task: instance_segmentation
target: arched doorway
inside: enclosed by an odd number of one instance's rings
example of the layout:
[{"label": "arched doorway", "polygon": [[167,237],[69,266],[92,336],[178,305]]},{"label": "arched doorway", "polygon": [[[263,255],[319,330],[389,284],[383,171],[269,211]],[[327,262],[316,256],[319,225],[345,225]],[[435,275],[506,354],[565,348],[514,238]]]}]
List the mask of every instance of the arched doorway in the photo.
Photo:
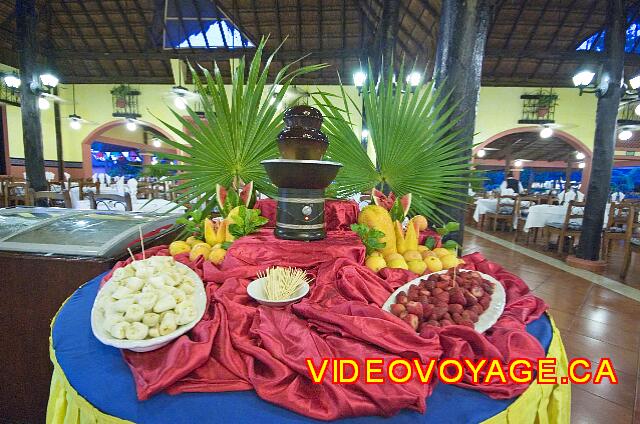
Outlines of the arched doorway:
[{"label": "arched doorway", "polygon": [[[551,170],[561,171],[570,176],[576,173],[581,173],[581,182],[586,191],[591,169],[592,151],[578,139],[569,133],[555,129],[550,137],[546,138],[540,137],[541,126],[528,126],[515,128],[498,133],[473,148],[473,163],[480,168],[512,170],[519,174],[520,169],[525,169],[546,171]],[[513,166],[520,159],[520,167]]]},{"label": "arched doorway", "polygon": [[[158,140],[157,135],[172,139],[171,135],[163,129],[152,123],[137,120],[135,128],[128,128],[126,120],[114,120],[100,126],[90,133],[82,142],[83,172],[83,177],[90,177],[93,173],[106,172],[107,160],[116,164],[120,162],[133,165],[149,164],[154,154],[159,152],[176,154],[176,150]],[[104,170],[99,166],[102,160],[105,165]],[[105,151],[109,153],[108,157],[104,157]]]}]

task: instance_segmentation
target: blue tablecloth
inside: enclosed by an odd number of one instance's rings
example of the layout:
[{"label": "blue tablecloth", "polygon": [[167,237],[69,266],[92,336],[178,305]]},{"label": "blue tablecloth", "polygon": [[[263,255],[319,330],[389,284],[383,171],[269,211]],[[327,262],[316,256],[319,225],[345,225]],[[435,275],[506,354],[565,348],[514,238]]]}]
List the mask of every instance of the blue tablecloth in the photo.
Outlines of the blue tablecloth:
[{"label": "blue tablecloth", "polygon": [[[319,422],[261,400],[254,391],[215,393],[187,393],[173,396],[162,393],[144,402],[137,401],[133,378],[118,349],[101,344],[92,334],[90,323],[90,313],[102,276],[98,276],[76,291],[59,312],[52,330],[52,341],[57,360],[71,386],[85,399],[98,409],[109,415],[139,423],[200,423],[219,422],[240,423],[249,422],[272,423],[288,423]],[[412,423],[420,422],[437,423],[474,423],[483,421],[503,411],[516,400],[494,400],[479,392],[439,383],[427,401],[427,410],[424,415],[405,409],[392,418],[372,417],[362,417],[337,420],[341,423]],[[538,339],[547,351],[553,335],[551,324],[546,314],[527,326],[527,331]]]}]

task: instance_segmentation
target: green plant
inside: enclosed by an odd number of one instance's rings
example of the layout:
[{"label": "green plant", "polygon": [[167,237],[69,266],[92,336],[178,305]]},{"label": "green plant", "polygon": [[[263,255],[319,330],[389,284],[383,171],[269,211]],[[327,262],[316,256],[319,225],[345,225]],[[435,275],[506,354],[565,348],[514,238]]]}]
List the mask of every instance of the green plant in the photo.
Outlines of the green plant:
[{"label": "green plant", "polygon": [[182,216],[176,220],[176,225],[183,225],[184,227],[183,231],[180,234],[177,239],[180,239],[187,235],[202,239],[204,235],[204,219],[205,217],[202,210],[192,210],[187,212]]},{"label": "green plant", "polygon": [[255,232],[269,221],[267,217],[260,216],[261,211],[258,209],[250,209],[243,205],[239,207],[237,215],[233,216],[233,223],[229,225],[229,231],[235,238],[239,238]]},{"label": "green plant", "polygon": [[180,143],[162,136],[162,141],[184,154],[164,154],[160,156],[180,162],[155,165],[167,171],[178,171],[177,175],[166,177],[179,182],[173,190],[179,193],[175,202],[180,203],[193,201],[193,207],[197,208],[204,204],[207,212],[214,207],[213,198],[217,184],[227,187],[232,186],[238,187],[242,181],[254,181],[256,189],[266,194],[275,194],[276,190],[267,177],[261,161],[278,157],[276,138],[283,127],[282,112],[278,112],[278,106],[289,86],[296,77],[318,70],[326,66],[322,64],[305,66],[292,69],[294,62],[286,65],[275,75],[271,86],[267,86],[270,65],[278,49],[261,65],[266,38],[258,46],[246,73],[245,58],[241,58],[232,72],[231,86],[226,86],[216,62],[211,72],[203,68],[204,82],[194,68],[190,67],[196,90],[199,94],[204,115],[202,119],[192,108],[187,107],[188,119],[172,110],[174,117],[186,131],[164,121],[165,126],[184,141]]},{"label": "green plant", "polygon": [[[440,227],[436,227],[435,229],[438,234],[444,239],[444,237],[453,232],[459,231],[461,225],[457,222],[451,221]],[[441,246],[449,250],[453,250],[457,252],[459,245],[455,240],[446,240]],[[436,241],[434,237],[430,236],[425,239],[425,246],[430,249],[432,249],[435,247]]]},{"label": "green plant", "polygon": [[[367,192],[376,187],[391,190],[399,196],[409,193],[413,195],[411,207],[413,213],[420,213],[437,222],[442,222],[449,216],[438,207],[442,205],[463,206],[467,200],[466,192],[469,183],[477,179],[470,167],[469,147],[461,129],[455,127],[459,120],[455,106],[447,108],[448,94],[428,83],[422,82],[412,89],[405,82],[406,75],[403,64],[396,75],[392,66],[387,67],[377,84],[374,78],[369,78],[362,91],[362,98],[370,141],[373,145],[377,163],[373,162],[362,147],[351,119],[353,114],[362,114],[361,109],[346,94],[341,84],[342,97],[340,107],[332,105],[330,94],[319,93],[314,98],[325,116],[323,129],[330,140],[327,158],[342,163],[343,167],[335,180],[335,191],[339,197],[347,197],[359,192]],[[369,76],[374,74],[369,65]]]},{"label": "green plant", "polygon": [[557,97],[556,95],[552,95],[542,94],[538,96],[537,107],[540,108],[547,108],[554,104]]},{"label": "green plant", "polygon": [[129,94],[131,90],[129,86],[124,84],[120,84],[120,85],[113,88],[110,92],[112,95],[119,99],[125,99],[128,94]]},{"label": "green plant", "polygon": [[352,224],[350,228],[352,231],[356,232],[359,236],[366,249],[366,255],[370,255],[372,253],[376,250],[384,248],[386,245],[386,243],[379,240],[386,235],[382,231],[371,228],[364,224]]}]

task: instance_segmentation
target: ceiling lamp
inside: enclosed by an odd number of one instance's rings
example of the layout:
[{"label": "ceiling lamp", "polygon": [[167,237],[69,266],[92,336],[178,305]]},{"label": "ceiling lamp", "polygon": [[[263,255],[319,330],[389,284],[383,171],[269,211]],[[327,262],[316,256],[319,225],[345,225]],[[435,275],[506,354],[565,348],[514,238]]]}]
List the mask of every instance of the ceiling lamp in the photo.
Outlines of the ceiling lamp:
[{"label": "ceiling lamp", "polygon": [[187,103],[184,97],[180,96],[176,96],[174,99],[174,103],[173,101],[175,107],[180,110],[185,110],[187,107]]},{"label": "ceiling lamp", "polygon": [[577,88],[584,87],[582,88],[589,86],[593,80],[595,76],[595,72],[588,70],[581,70],[576,73],[572,78],[574,86],[579,87]]},{"label": "ceiling lamp", "polygon": [[47,99],[43,97],[39,97],[38,100],[38,105],[39,109],[44,110],[46,110],[50,108],[50,103]]},{"label": "ceiling lamp", "polygon": [[514,162],[514,166],[517,168],[521,168],[523,164],[523,161],[521,160],[517,160]]},{"label": "ceiling lamp", "polygon": [[359,88],[362,88],[366,80],[367,76],[368,75],[364,72],[362,71],[358,71],[353,74],[354,85]]},{"label": "ceiling lamp", "polygon": [[82,125],[81,117],[75,114],[71,114],[73,115],[69,115],[69,124],[72,129],[77,130],[81,129]]},{"label": "ceiling lamp", "polygon": [[47,73],[40,75],[40,80],[42,84],[43,85],[50,88],[54,88],[58,85],[59,81],[59,79],[55,76],[50,73]]},{"label": "ceiling lamp", "polygon": [[12,73],[4,76],[3,79],[4,83],[8,88],[15,89],[19,88],[21,84],[21,80],[20,79],[16,74]]},{"label": "ceiling lamp", "polygon": [[157,148],[160,148],[162,144],[161,142],[162,141],[157,138],[153,138],[152,141],[152,145]]},{"label": "ceiling lamp", "polygon": [[553,131],[552,128],[548,127],[544,127],[540,132],[540,134],[539,134],[541,138],[545,138],[545,139],[550,137],[553,135]]},{"label": "ceiling lamp", "polygon": [[575,155],[577,160],[582,160],[586,158],[584,157],[586,157],[584,153],[580,152],[576,152],[576,154]]},{"label": "ceiling lamp", "polygon": [[618,137],[619,140],[624,141],[629,140],[633,135],[632,131],[626,129],[619,132]]},{"label": "ceiling lamp", "polygon": [[586,165],[585,162],[580,162],[578,166],[580,169],[584,169]]},{"label": "ceiling lamp", "polygon": [[137,124],[132,120],[127,120],[126,127],[126,129],[133,132],[134,131],[137,129]]},{"label": "ceiling lamp", "polygon": [[365,128],[363,130],[362,128],[361,137],[363,139],[367,139],[369,135],[369,131]]},{"label": "ceiling lamp", "polygon": [[482,149],[481,149],[477,151],[476,155],[478,158],[482,158],[486,156],[486,150]]}]

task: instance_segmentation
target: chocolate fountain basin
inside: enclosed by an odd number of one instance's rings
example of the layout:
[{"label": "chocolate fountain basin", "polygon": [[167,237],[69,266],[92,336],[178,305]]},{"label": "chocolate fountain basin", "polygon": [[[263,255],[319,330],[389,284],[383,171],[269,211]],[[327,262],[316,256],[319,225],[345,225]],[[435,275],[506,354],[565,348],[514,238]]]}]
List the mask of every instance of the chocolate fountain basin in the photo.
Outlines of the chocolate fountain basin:
[{"label": "chocolate fountain basin", "polygon": [[298,189],[309,189],[324,190],[335,178],[342,164],[336,162],[311,160],[272,159],[261,162],[265,168],[268,175],[272,182],[279,188]]}]

